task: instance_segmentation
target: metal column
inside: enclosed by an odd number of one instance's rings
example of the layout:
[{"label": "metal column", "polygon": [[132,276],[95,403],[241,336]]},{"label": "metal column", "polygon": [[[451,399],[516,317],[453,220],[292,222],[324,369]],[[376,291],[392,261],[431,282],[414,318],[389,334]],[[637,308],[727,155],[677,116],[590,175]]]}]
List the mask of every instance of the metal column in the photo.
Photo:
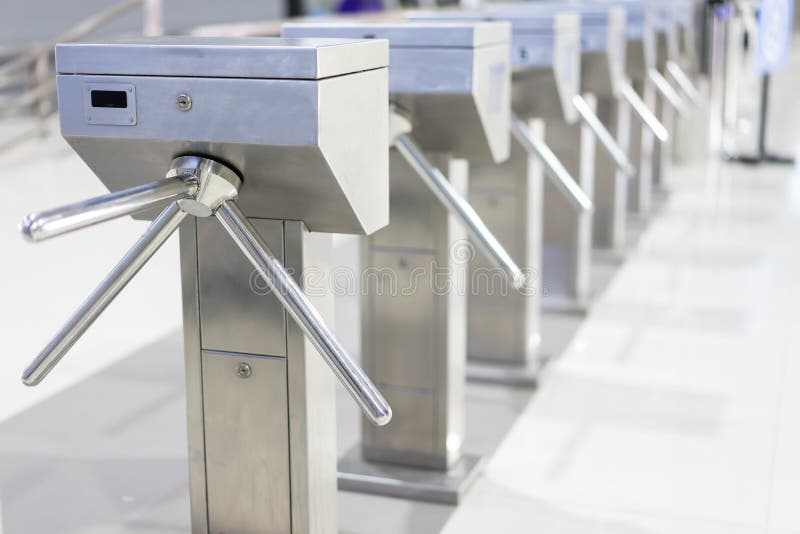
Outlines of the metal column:
[{"label": "metal column", "polygon": [[[629,177],[621,171],[611,158],[599,151],[595,160],[594,202],[595,208],[593,224],[593,243],[596,248],[609,250],[613,253],[618,253],[625,246],[626,238]],[[609,96],[597,98],[597,115],[626,153],[630,153],[631,143],[631,131],[633,127],[630,107],[617,97]]]},{"label": "metal column", "polygon": [[[528,291],[510,294],[498,291],[499,285],[491,273],[491,264],[478,255],[469,263],[469,279],[476,282],[470,290],[468,312],[468,342],[470,363],[467,372],[470,379],[516,385],[534,385],[547,356],[540,353],[541,335],[541,318],[540,303],[542,287],[542,214],[544,171],[544,164],[516,139],[512,138],[510,158],[502,164],[470,164],[470,200],[489,227],[506,246],[512,257],[527,268],[530,274]],[[544,121],[539,118],[527,122],[530,132],[540,139],[544,133]]]},{"label": "metal column", "polygon": [[[545,310],[575,312],[585,312],[588,307],[591,292],[592,210],[577,210],[554,185],[552,181],[547,181],[544,186],[543,215],[543,293],[542,304]],[[546,122],[544,139],[571,175],[575,177],[581,188],[589,198],[593,198],[594,184],[594,168],[596,141],[594,133],[584,122],[570,123],[554,119]]]},{"label": "metal column", "polygon": [[[336,531],[335,449],[335,393],[333,377],[298,327],[220,226],[213,219],[191,219],[181,229],[181,265],[183,292],[189,450],[193,532],[202,532],[266,532],[319,533]],[[332,250],[330,234],[308,233],[299,221],[250,220],[273,250],[282,252],[284,265],[298,274],[309,267],[326,272]],[[311,299],[325,319],[332,320],[332,295],[315,293]],[[246,514],[237,513],[242,507],[251,511]]]},{"label": "metal column", "polygon": [[[390,155],[391,194],[390,201],[391,225],[362,240],[362,364],[375,380],[393,407],[395,415],[392,424],[375,433],[366,420],[362,425],[362,443],[339,461],[339,488],[455,504],[476,475],[478,458],[463,454],[466,339],[467,264],[473,254],[463,226],[430,191],[401,154],[393,148]],[[466,161],[440,154],[431,157],[431,162],[447,172],[451,184],[458,193],[466,196],[469,169]]]}]

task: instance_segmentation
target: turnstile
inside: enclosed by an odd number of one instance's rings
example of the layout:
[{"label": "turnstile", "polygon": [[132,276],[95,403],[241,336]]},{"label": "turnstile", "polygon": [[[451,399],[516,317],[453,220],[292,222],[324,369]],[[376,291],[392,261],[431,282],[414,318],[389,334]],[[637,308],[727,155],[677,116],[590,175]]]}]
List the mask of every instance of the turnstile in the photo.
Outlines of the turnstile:
[{"label": "turnstile", "polygon": [[674,143],[674,135],[677,117],[687,116],[689,109],[689,104],[680,92],[673,87],[670,72],[676,71],[683,72],[677,62],[679,55],[679,29],[677,21],[677,6],[671,2],[652,2],[654,25],[656,36],[656,59],[655,68],[649,70],[648,74],[658,94],[657,113],[662,123],[670,134],[670,138],[667,142],[655,144],[654,151],[653,185],[663,187],[671,166]]},{"label": "turnstile", "polygon": [[[580,20],[577,13],[559,11],[548,6],[536,7],[522,9],[504,6],[486,9],[493,18],[515,21],[512,55],[516,57],[512,86],[512,107],[519,125],[523,146],[540,145],[538,152],[551,180],[544,181],[542,194],[541,305],[544,310],[571,311],[584,311],[588,305],[591,293],[591,245],[594,180],[595,136],[590,124],[580,120],[582,113],[596,119],[592,104],[580,97]],[[474,358],[493,358],[491,346],[480,348],[469,352]],[[541,137],[537,139],[530,135],[530,120],[540,121]],[[481,175],[491,180],[492,168],[485,167]]]},{"label": "turnstile", "polygon": [[[544,358],[540,351],[540,306],[543,301],[567,300],[578,293],[588,291],[588,257],[591,252],[591,199],[544,140],[544,119],[531,117],[550,117],[552,122],[575,134],[569,141],[570,146],[591,156],[595,135],[620,168],[628,172],[631,166],[624,153],[592,111],[591,98],[585,99],[579,94],[580,70],[579,22],[575,15],[555,15],[552,6],[526,5],[494,5],[478,11],[409,12],[413,19],[504,20],[512,23],[513,109],[512,131],[514,135],[509,161],[499,165],[484,163],[472,165],[470,196],[476,208],[517,259],[536,275],[530,282],[530,291],[516,295],[499,295],[489,286],[474,287],[469,300],[469,377],[476,380],[523,385],[535,385]],[[551,264],[550,272],[567,280],[558,285],[576,288],[573,293],[555,292],[546,267],[542,278],[542,238],[543,218],[552,217],[548,246],[567,256],[569,264],[562,269]],[[585,183],[591,182],[591,158],[583,167],[573,161]],[[471,272],[480,274],[488,267],[477,258],[471,262]],[[544,171],[552,181],[545,190]],[[566,218],[566,227],[557,227]]]},{"label": "turnstile", "polygon": [[657,158],[657,144],[669,143],[670,133],[658,117],[658,96],[652,73],[657,72],[657,33],[655,23],[655,11],[650,0],[608,0],[608,4],[622,4],[626,10],[626,32],[627,36],[626,57],[626,72],[630,82],[622,87],[623,96],[641,120],[640,124],[634,124],[631,130],[630,145],[630,155],[638,170],[636,178],[629,183],[628,194],[628,203],[629,211],[640,216],[647,216],[652,207],[653,185],[659,162]]},{"label": "turnstile", "polygon": [[[617,251],[624,242],[625,235],[627,204],[627,180],[635,175],[636,169],[628,157],[630,122],[630,109],[622,97],[623,88],[626,83],[625,68],[625,9],[586,1],[569,2],[547,2],[535,4],[536,8],[557,11],[573,11],[580,17],[580,61],[579,92],[585,98],[574,102],[584,121],[593,129],[602,149],[595,151],[592,195],[595,209],[592,225],[593,242],[596,247]],[[525,11],[521,6],[511,4],[505,7],[506,11]],[[568,162],[575,157],[567,153],[561,156],[562,161]],[[566,165],[570,169],[579,168],[579,164]]]},{"label": "turnstile", "polygon": [[[577,2],[581,16],[581,92],[593,95],[596,99],[597,114],[627,158],[630,149],[631,109],[622,96],[623,87],[626,83],[625,68],[626,39],[625,35],[626,13],[621,7],[605,7],[594,4]],[[598,152],[595,161],[595,172],[593,236],[593,245],[599,249],[606,250],[615,255],[621,254],[626,243],[627,231],[627,195],[628,181],[636,176],[636,169],[631,162],[627,169],[620,168],[615,159]]]},{"label": "turnstile", "polygon": [[708,86],[701,73],[702,39],[705,4],[702,0],[683,0],[675,4],[675,15],[678,28],[678,37],[677,58],[668,62],[666,66],[668,77],[679,89],[681,93],[691,105],[692,113],[684,117],[678,117],[673,132],[673,157],[676,162],[683,162],[705,158],[708,153],[708,142],[697,142],[708,139],[710,118],[707,93]]},{"label": "turnstile", "polygon": [[465,415],[465,374],[467,334],[467,298],[472,282],[467,273],[467,263],[475,254],[467,235],[493,266],[488,272],[500,293],[513,294],[523,285],[525,276],[466,200],[471,161],[501,161],[508,157],[510,105],[509,26],[504,23],[364,23],[339,21],[331,23],[300,23],[284,25],[285,36],[381,37],[390,39],[390,95],[394,107],[393,126],[394,147],[390,156],[391,194],[391,223],[362,242],[361,250],[362,278],[362,362],[394,407],[394,420],[385,432],[376,432],[368,425],[362,425],[361,444],[339,460],[339,486],[343,489],[456,504],[477,473],[478,457],[463,454]]},{"label": "turnstile", "polygon": [[[387,402],[361,369],[352,361],[326,322],[331,319],[332,293],[322,286],[305,295],[303,271],[326,272],[330,266],[331,232],[372,233],[388,223],[388,136],[387,79],[388,47],[386,41],[193,38],[182,37],[67,44],[56,47],[61,132],[72,147],[114,193],[30,216],[22,224],[27,237],[36,241],[129,214],[153,220],[146,232],[23,374],[26,385],[36,385],[45,376],[172,233],[179,227],[182,271],[192,531],[326,533],[337,532],[335,402],[334,382],[321,361],[325,361],[374,425],[386,425],[392,414]],[[165,179],[145,184],[146,180],[167,174]]]}]

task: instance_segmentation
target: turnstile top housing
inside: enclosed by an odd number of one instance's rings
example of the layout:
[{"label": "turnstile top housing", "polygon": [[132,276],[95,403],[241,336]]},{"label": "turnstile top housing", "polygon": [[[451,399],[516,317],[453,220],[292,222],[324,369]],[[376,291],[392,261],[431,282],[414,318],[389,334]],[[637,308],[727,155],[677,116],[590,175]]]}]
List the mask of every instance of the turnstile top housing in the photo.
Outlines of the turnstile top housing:
[{"label": "turnstile top housing", "polygon": [[625,26],[628,43],[625,63],[628,76],[635,79],[641,79],[647,76],[647,71],[656,66],[656,35],[654,9],[650,0],[597,0],[610,6],[622,6],[626,12],[626,22]]},{"label": "turnstile top housing", "polygon": [[673,4],[674,14],[677,24],[681,27],[694,27],[696,22],[695,18],[697,13],[697,9],[704,4],[703,0],[675,0]]},{"label": "turnstile top housing", "polygon": [[288,23],[283,26],[283,35],[289,37],[388,38],[390,49],[389,90],[393,104],[408,114],[413,126],[413,138],[426,150],[451,153],[455,156],[480,161],[503,161],[508,158],[510,147],[510,70],[509,57],[510,27],[507,23],[411,22],[376,22],[337,20],[333,22],[307,22]]},{"label": "turnstile top housing", "polygon": [[651,0],[653,6],[652,10],[653,14],[653,24],[656,34],[657,41],[656,52],[656,60],[658,68],[663,68],[667,60],[675,60],[679,54],[678,45],[678,18],[676,12],[678,8],[673,2],[659,2]]},{"label": "turnstile top housing", "polygon": [[[617,94],[625,75],[626,47],[626,14],[624,8],[608,4],[583,0],[566,0],[568,1],[536,3],[536,8],[540,9],[545,6],[555,12],[567,10],[577,12],[580,17],[581,79],[581,92],[590,92],[600,96],[613,96]],[[525,9],[517,4],[509,4],[509,9]]]},{"label": "turnstile top housing", "polygon": [[116,190],[163,178],[175,156],[194,154],[220,160],[236,169],[244,178],[238,203],[248,217],[302,220],[312,231],[370,233],[388,224],[388,79],[388,42],[379,40],[177,37],[158,37],[62,44],[56,47],[57,84],[62,135],[109,189]]},{"label": "turnstile top housing", "polygon": [[511,24],[512,32],[511,61],[513,67],[512,106],[515,113],[524,117],[560,117],[572,123],[579,119],[571,99],[580,91],[580,19],[577,13],[566,11],[563,6],[557,8],[544,4],[530,3],[526,4],[488,4],[481,9],[471,10],[409,11],[406,16],[414,20],[503,21]]},{"label": "turnstile top housing", "polygon": [[581,34],[582,64],[581,79],[583,92],[589,92],[602,96],[618,95],[625,78],[625,71],[627,44],[626,33],[626,13],[622,7],[607,7],[598,10],[598,6],[594,6],[590,9],[581,10]]},{"label": "turnstile top housing", "polygon": [[679,57],[686,67],[694,71],[699,67],[699,57],[698,26],[701,25],[702,14],[705,8],[705,4],[703,0],[678,0],[675,4],[674,11],[677,27],[678,41],[677,45]]}]

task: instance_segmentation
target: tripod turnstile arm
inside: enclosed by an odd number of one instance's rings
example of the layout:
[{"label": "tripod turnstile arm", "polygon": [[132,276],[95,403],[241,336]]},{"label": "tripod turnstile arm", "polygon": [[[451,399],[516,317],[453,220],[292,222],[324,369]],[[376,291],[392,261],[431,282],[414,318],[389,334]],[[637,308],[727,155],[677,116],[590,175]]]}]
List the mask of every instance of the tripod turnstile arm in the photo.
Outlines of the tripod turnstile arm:
[{"label": "tripod turnstile arm", "polygon": [[636,173],[636,169],[621,146],[616,141],[585,99],[580,95],[573,96],[573,103],[582,119],[591,129],[606,151],[614,161],[618,169],[628,177],[632,177]]},{"label": "tripod turnstile arm", "polygon": [[[143,235],[72,316],[23,374],[23,382],[27,385],[37,385],[81,337],[97,318],[177,228],[188,214],[200,217],[215,216],[250,261],[267,281],[278,299],[298,324],[371,421],[377,425],[385,425],[391,418],[391,407],[363,371],[349,356],[341,343],[299,286],[276,258],[235,203],[242,181],[233,170],[218,162],[198,156],[182,156],[174,160],[166,180],[47,212],[65,215],[86,224],[73,223],[74,229],[110,219],[98,206],[115,206],[118,199],[124,207],[114,207],[115,213],[134,212],[141,206],[152,207],[164,197],[176,198],[151,224]],[[51,227],[46,237],[60,234]],[[30,215],[25,221],[37,222],[39,218]]]},{"label": "tripod turnstile arm", "polygon": [[171,202],[193,196],[198,190],[198,181],[191,176],[181,176],[152,182],[135,187],[29,215],[24,218],[20,226],[23,236],[30,241],[40,241],[117,218],[142,212],[146,210],[163,206]]},{"label": "tripod turnstile arm", "polygon": [[631,107],[642,122],[656,137],[662,143],[669,141],[669,134],[666,128],[663,124],[649,108],[629,82],[623,82],[621,86],[621,94],[624,99]]},{"label": "tripod turnstile arm", "polygon": [[686,104],[681,96],[661,73],[656,68],[651,68],[648,72],[648,76],[655,86],[658,91],[669,105],[679,113],[679,115],[684,116],[687,114],[687,108]]},{"label": "tripod turnstile arm", "polygon": [[683,92],[692,102],[697,107],[701,107],[704,103],[704,98],[691,79],[676,61],[669,60],[666,64],[667,70]]},{"label": "tripod turnstile arm", "polygon": [[455,190],[447,178],[441,171],[431,164],[409,136],[405,134],[401,134],[395,137],[394,146],[444,206],[457,217],[485,255],[508,275],[514,288],[521,289],[526,283],[526,276],[467,200]]},{"label": "tripod turnstile arm", "polygon": [[580,185],[572,176],[546,143],[534,136],[526,124],[516,116],[512,116],[512,132],[515,138],[525,147],[527,152],[536,155],[543,163],[551,180],[579,212],[591,212],[594,208],[592,200],[583,190]]},{"label": "tripod turnstile arm", "polygon": [[146,231],[115,267],[81,305],[23,373],[22,379],[25,384],[31,386],[37,385],[52,369],[80,338],[106,308],[179,226],[187,214],[181,210],[177,203],[172,203],[153,221]]},{"label": "tripod turnstile arm", "polygon": [[344,386],[372,423],[381,426],[389,422],[392,413],[389,405],[377,388],[360,367],[352,360],[336,335],[324,320],[297,283],[278,260],[252,225],[233,200],[229,200],[222,203],[215,213],[216,217],[247,258],[268,283],[278,299],[297,323]]}]

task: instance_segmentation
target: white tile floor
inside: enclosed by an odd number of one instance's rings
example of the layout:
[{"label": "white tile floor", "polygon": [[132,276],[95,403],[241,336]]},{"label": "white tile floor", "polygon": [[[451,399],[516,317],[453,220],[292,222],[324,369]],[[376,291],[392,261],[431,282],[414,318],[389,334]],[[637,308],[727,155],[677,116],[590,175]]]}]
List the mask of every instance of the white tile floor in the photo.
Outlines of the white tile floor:
[{"label": "white tile floor", "polygon": [[[4,305],[0,307],[0,333],[4,341],[4,353],[0,361],[0,421],[76,382],[105,366],[181,327],[181,314],[177,236],[170,240],[71,351],[57,371],[37,388],[24,387],[19,378],[23,370],[72,312],[135,241],[146,227],[146,223],[125,218],[38,244],[25,243],[16,228],[25,214],[105,193],[106,189],[59,135],[57,121],[49,121],[47,136],[26,141],[0,154],[1,181],[7,189],[0,199],[0,291]],[[2,122],[0,139],[10,138],[12,131],[24,131],[30,127],[30,121]]]},{"label": "white tile floor", "polygon": [[551,365],[543,384],[487,466],[485,474],[447,524],[446,533],[522,532],[705,533],[800,533],[800,357],[797,328],[800,323],[800,253],[796,231],[800,226],[800,175],[779,167],[754,169],[725,164],[706,176],[702,169],[680,168],[671,179],[673,194],[561,358]]},{"label": "white tile floor", "polygon": [[[670,197],[564,353],[552,366],[536,395],[473,384],[469,390],[467,448],[488,453],[495,448],[494,434],[510,428],[472,491],[458,509],[342,493],[340,529],[349,533],[445,533],[644,534],[800,534],[800,259],[800,176],[789,168],[716,165],[676,168],[669,181]],[[54,500],[69,514],[56,523],[66,532],[183,532],[188,530],[180,354],[168,362],[132,353],[180,328],[177,242],[171,241],[77,346],[47,383],[34,390],[19,385],[19,373],[62,321],[143,229],[143,222],[119,221],[44,244],[25,244],[14,229],[23,213],[102,192],[102,186],[56,135],[25,143],[0,156],[2,179],[11,193],[0,197],[0,296],[0,330],[6,347],[0,362],[0,422],[8,420],[0,445],[0,534],[54,532],[53,522],[24,514]],[[23,432],[24,417],[42,417],[49,400],[60,402],[65,413],[82,419],[65,430]],[[352,445],[357,418],[349,405],[341,419],[340,448]],[[778,116],[779,144],[793,146],[792,115]],[[784,78],[777,101],[793,103],[800,79]],[[75,383],[93,387],[77,401],[54,393],[76,391]],[[109,409],[86,405],[86,397],[108,403]],[[120,362],[100,376],[92,374],[116,361]],[[100,439],[84,437],[98,426]],[[38,474],[42,464],[49,469],[49,479]]]}]

